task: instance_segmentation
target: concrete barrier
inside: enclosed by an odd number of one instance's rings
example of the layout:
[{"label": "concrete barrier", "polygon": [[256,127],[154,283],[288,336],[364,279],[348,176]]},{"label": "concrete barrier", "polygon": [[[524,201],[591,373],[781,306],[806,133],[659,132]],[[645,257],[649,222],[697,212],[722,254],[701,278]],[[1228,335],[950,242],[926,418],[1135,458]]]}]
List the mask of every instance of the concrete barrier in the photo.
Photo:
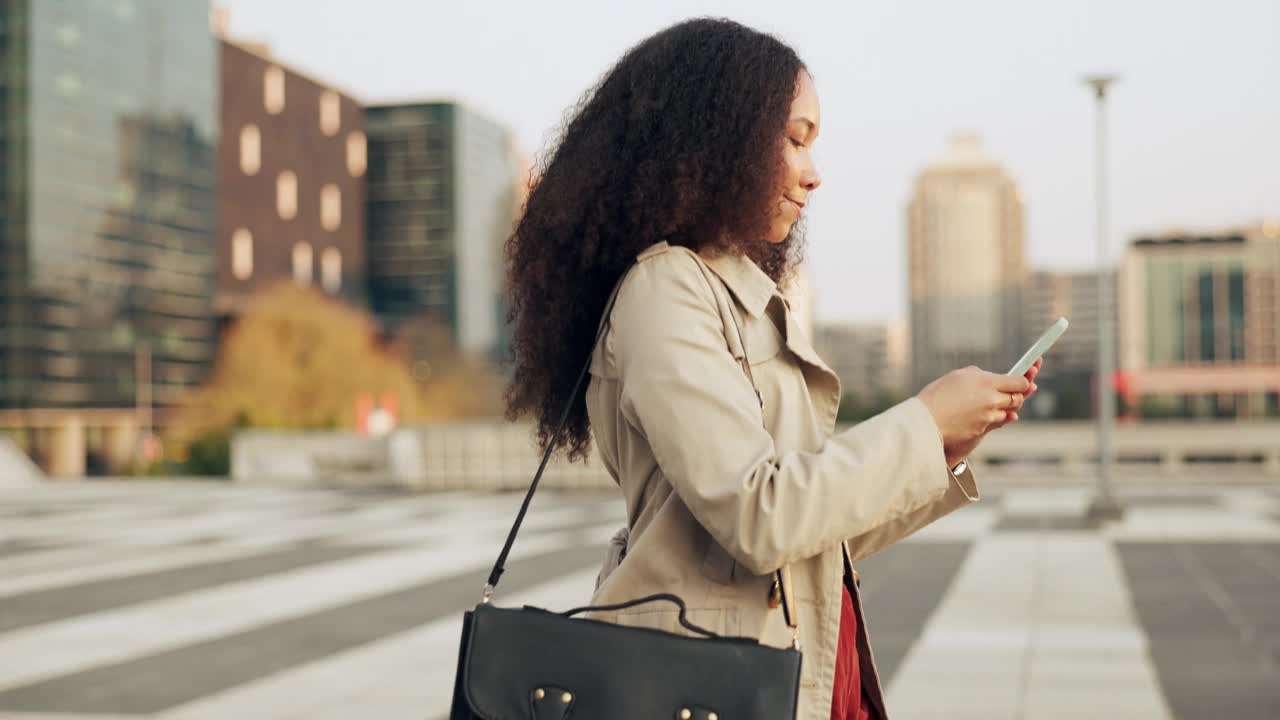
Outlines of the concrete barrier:
[{"label": "concrete barrier", "polygon": [[[527,488],[541,460],[529,425],[493,421],[444,424],[404,428],[377,439],[339,432],[246,431],[236,434],[232,442],[232,476],[239,482],[349,486],[387,485],[422,491],[509,491]],[[1280,480],[1280,422],[1258,423],[1167,423],[1120,426],[1116,432],[1117,476],[1199,477],[1210,467],[1213,473],[1262,475]],[[1096,437],[1092,424],[1084,423],[1022,423],[990,434],[971,460],[985,479],[1004,480],[1090,477],[1096,462]],[[566,490],[603,490],[616,486],[594,453],[584,462],[552,461],[543,476],[542,487]]]},{"label": "concrete barrier", "polygon": [[234,433],[231,443],[231,479],[237,482],[292,486],[297,485],[357,486],[389,484],[388,457],[385,438],[367,438],[350,432],[330,431],[314,431],[249,430]]},{"label": "concrete barrier", "polygon": [[[1268,421],[1214,423],[1170,421],[1126,424],[1117,427],[1113,442],[1117,471],[1122,472],[1141,472],[1175,476],[1209,466],[1218,471],[1255,473],[1280,478],[1280,422]],[[1097,435],[1094,425],[1088,422],[1064,423],[1023,423],[994,432],[985,439],[973,459],[978,467],[991,471],[1010,465],[1036,465],[1056,467],[1066,476],[1092,475],[1097,462]]]},{"label": "concrete barrier", "polygon": [[0,435],[0,488],[11,487],[25,487],[35,485],[46,478],[39,468],[10,438]]}]

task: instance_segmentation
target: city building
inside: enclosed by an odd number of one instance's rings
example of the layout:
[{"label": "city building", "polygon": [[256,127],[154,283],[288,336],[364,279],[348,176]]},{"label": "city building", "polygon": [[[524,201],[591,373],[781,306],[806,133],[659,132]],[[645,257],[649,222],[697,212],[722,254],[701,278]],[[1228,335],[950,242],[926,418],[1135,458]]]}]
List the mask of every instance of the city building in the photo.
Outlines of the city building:
[{"label": "city building", "polygon": [[1054,369],[1093,371],[1097,366],[1100,314],[1099,316],[1098,274],[1092,271],[1053,271],[1037,270],[1031,272],[1024,294],[1024,335],[1030,343],[1060,317],[1066,317],[1070,324],[1068,331],[1058,340],[1046,358]]},{"label": "city building", "polygon": [[134,460],[150,425],[152,405],[161,411],[203,380],[214,353],[215,146],[219,129],[216,44],[209,28],[209,4],[200,0],[139,0],[107,3],[0,2],[0,171],[5,189],[0,204],[0,427],[49,474],[66,476],[117,471]]},{"label": "city building", "polygon": [[1271,221],[1251,226],[1204,232],[1175,231],[1138,237],[1131,242],[1123,261],[1120,286],[1121,330],[1119,386],[1129,403],[1179,415],[1251,417],[1278,414],[1277,395],[1280,391],[1280,222]]},{"label": "city building", "polygon": [[1023,203],[1015,182],[986,151],[974,135],[959,135],[939,160],[925,169],[917,179],[908,211],[908,274],[912,368],[908,390],[913,391],[953,369],[971,364],[990,369],[1009,368],[1021,353],[1024,343],[1021,298],[1026,281]]},{"label": "city building", "polygon": [[819,355],[840,378],[842,394],[856,396],[861,403],[871,403],[883,392],[897,389],[890,366],[889,330],[884,324],[861,323],[836,324],[832,323],[820,323],[816,329],[814,344]]},{"label": "city building", "polygon": [[282,281],[312,286],[357,305],[366,303],[365,188],[367,153],[363,108],[354,98],[276,62],[264,45],[236,42],[223,37],[219,40],[222,137],[218,151],[217,310],[225,322],[240,314],[255,293]]},{"label": "city building", "polygon": [[449,101],[372,106],[367,109],[368,157],[368,231],[370,294],[372,308],[388,333],[395,334],[401,325],[426,313],[449,326],[457,347],[467,353],[497,356],[506,345],[505,309],[502,300],[503,246],[512,231],[526,168],[520,166],[510,131],[463,105]]},{"label": "city building", "polygon": [[[1058,271],[1036,270],[1030,272],[1023,296],[1023,324],[1025,344],[1030,344],[1059,317],[1067,317],[1071,325],[1045,357],[1045,365],[1038,383],[1040,391],[1023,414],[1030,419],[1051,417],[1079,419],[1092,416],[1094,409],[1094,381],[1098,362],[1099,316],[1098,276],[1095,271]],[[1113,315],[1112,329],[1118,328],[1118,318]]]}]

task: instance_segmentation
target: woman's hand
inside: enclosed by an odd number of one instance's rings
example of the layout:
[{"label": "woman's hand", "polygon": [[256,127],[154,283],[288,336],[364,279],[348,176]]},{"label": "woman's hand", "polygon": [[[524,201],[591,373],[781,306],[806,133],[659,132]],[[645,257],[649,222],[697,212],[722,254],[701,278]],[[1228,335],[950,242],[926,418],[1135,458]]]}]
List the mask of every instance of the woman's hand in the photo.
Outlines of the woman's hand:
[{"label": "woman's hand", "polygon": [[1036,387],[1033,381],[1043,362],[1038,360],[1024,377],[1016,377],[984,371],[973,366],[953,371],[926,386],[918,395],[929,410],[942,436],[945,455],[949,467],[966,458],[978,445],[988,432],[1018,419],[1017,411]]}]

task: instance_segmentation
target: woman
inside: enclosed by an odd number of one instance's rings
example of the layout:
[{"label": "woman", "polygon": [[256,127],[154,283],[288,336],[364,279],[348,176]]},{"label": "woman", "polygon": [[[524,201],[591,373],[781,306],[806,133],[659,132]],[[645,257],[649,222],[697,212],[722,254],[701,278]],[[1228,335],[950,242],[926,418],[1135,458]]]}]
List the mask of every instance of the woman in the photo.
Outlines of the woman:
[{"label": "woman", "polygon": [[[861,615],[854,563],[979,497],[974,478],[962,462],[989,431],[1015,420],[1039,366],[1023,379],[968,368],[945,375],[911,399],[850,429],[834,433],[840,382],[813,350],[779,290],[802,255],[796,224],[820,180],[810,152],[822,124],[813,80],[794,51],[776,39],[729,21],[701,19],[675,25],[633,47],[582,101],[541,170],[508,248],[515,360],[508,415],[533,414],[545,447],[569,402],[567,433],[557,442],[570,457],[584,457],[594,436],[601,460],[625,495],[628,522],[602,572],[593,605],[611,604],[658,592],[676,593],[690,605],[689,620],[717,632],[786,647],[792,640],[773,582],[773,572],[787,566],[804,655],[799,717],[805,720],[885,717],[883,696]],[[645,605],[600,617],[615,622],[680,632],[675,609]],[[592,380],[582,396],[568,397],[590,352]],[[601,316],[615,286],[618,298],[609,319]],[[601,322],[609,325],[598,347],[592,344]]]}]

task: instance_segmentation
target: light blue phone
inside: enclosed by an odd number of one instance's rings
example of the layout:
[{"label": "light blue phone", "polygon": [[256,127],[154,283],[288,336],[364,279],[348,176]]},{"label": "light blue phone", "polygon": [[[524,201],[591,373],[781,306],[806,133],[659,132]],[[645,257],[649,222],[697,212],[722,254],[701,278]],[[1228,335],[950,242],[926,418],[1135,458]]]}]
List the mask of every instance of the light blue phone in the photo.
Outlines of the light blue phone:
[{"label": "light blue phone", "polygon": [[1051,325],[1017,362],[1007,375],[1016,376],[1024,375],[1039,358],[1043,356],[1066,330],[1069,324],[1065,317],[1061,317]]}]

